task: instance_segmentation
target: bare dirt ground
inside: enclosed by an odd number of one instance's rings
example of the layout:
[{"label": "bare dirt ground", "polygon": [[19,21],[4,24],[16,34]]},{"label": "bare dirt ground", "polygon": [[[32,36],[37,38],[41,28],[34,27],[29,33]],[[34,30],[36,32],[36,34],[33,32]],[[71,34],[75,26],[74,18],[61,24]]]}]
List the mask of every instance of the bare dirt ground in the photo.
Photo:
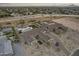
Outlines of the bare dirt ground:
[{"label": "bare dirt ground", "polygon": [[[29,45],[25,47],[27,48],[26,49],[27,55],[37,56],[36,55],[42,56],[45,55],[43,56],[47,55],[51,55],[49,56],[54,55],[52,56],[56,55],[54,56],[58,55],[59,56],[66,55],[70,55],[75,49],[79,48],[79,39],[78,41],[79,37],[78,34],[79,36],[79,29],[78,25],[79,27],[78,20],[77,18],[75,22],[74,20],[76,19],[67,17],[66,18],[62,18],[53,20],[54,22],[62,24],[67,27],[69,28],[65,34],[63,34],[60,38],[59,36],[57,40],[57,35],[55,40],[54,35],[54,34],[49,35],[48,33],[49,38],[51,35],[51,40],[49,40],[53,43],[52,44],[51,46],[53,47],[46,47],[45,45],[37,46],[38,44],[34,42],[33,43],[30,47]],[[56,51],[56,47],[54,45],[55,41],[61,42],[60,43],[60,52],[58,51]],[[37,47],[38,47],[38,48],[37,49]]]},{"label": "bare dirt ground", "polygon": [[70,29],[66,30],[68,31],[63,35],[62,34],[61,41],[62,41],[64,45],[70,53],[71,53],[78,48],[79,48],[79,19],[71,18],[60,18],[62,19],[52,20],[55,22],[62,24]]},{"label": "bare dirt ground", "polygon": [[79,20],[79,19],[69,18],[60,18],[62,19],[53,20],[53,21],[64,25],[65,26],[75,30],[79,31],[79,23],[76,21],[73,20]]},{"label": "bare dirt ground", "polygon": [[[63,24],[65,26],[69,28],[67,32],[60,37],[55,36],[54,34],[48,33],[49,38],[51,35],[50,43],[52,43],[52,46],[51,44],[52,47],[46,47],[45,45],[41,45],[39,46],[36,42],[32,42],[34,43],[30,46],[28,45],[29,46],[24,46],[24,45],[17,43],[19,44],[14,44],[15,54],[15,55],[19,56],[17,55],[21,56],[19,55],[33,55],[31,56],[36,55],[34,56],[38,55],[41,56],[39,55],[44,56],[42,55],[46,56],[44,55],[51,55],[49,56],[54,55],[56,56],[57,54],[58,56],[62,55],[60,56],[64,55],[68,55],[72,52],[73,52],[74,49],[79,48],[79,39],[78,41],[79,37],[79,21],[78,23],[79,19],[77,19],[69,17],[65,17],[65,18],[54,19],[51,18],[48,20],[52,19],[52,21],[56,22],[57,23]],[[56,41],[60,42],[60,51],[56,51],[57,48],[54,46],[54,44]],[[46,17],[45,21],[47,19]]]}]

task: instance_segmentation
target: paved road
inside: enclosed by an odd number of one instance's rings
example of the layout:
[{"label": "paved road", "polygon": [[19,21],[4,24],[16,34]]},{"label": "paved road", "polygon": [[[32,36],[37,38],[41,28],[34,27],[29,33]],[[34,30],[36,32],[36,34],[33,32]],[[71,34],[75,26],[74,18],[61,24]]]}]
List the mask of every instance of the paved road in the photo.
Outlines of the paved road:
[{"label": "paved road", "polygon": [[20,44],[22,43],[14,43],[13,45],[14,55],[17,56],[25,56],[26,54],[25,50],[24,52],[24,47]]}]

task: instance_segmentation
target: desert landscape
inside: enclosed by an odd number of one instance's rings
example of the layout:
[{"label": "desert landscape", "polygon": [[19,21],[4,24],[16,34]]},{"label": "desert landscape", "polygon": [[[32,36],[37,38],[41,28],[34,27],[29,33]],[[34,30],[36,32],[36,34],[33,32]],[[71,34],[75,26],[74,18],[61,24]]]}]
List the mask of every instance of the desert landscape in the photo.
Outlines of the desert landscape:
[{"label": "desert landscape", "polygon": [[78,6],[71,4],[67,6],[54,6],[48,7],[44,6],[40,7],[22,7],[24,6],[18,7],[0,7],[0,56],[79,56],[79,6]]}]

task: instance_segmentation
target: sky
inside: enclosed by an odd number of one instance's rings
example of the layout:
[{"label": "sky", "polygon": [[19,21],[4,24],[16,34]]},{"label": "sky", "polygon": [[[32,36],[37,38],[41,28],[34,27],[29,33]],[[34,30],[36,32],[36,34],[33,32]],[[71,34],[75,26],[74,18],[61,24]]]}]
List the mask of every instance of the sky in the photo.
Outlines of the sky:
[{"label": "sky", "polygon": [[0,6],[65,6],[72,5],[72,4],[78,6],[79,6],[79,4],[77,3],[73,4],[75,3],[69,3],[71,4],[68,3],[0,3]]}]

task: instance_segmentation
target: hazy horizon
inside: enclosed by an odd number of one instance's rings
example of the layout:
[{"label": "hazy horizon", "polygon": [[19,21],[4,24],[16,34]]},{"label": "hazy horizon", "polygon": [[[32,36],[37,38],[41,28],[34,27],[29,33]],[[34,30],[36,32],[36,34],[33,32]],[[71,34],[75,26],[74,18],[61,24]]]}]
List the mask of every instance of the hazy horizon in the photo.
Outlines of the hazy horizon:
[{"label": "hazy horizon", "polygon": [[77,3],[0,3],[0,6],[4,7],[5,6],[67,6],[74,5],[79,6],[79,4]]}]

